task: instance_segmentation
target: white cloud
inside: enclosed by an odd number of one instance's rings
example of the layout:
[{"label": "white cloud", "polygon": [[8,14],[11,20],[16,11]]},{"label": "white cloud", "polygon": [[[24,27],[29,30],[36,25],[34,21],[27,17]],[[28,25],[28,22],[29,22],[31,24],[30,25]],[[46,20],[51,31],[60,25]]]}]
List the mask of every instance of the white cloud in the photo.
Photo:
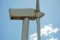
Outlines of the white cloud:
[{"label": "white cloud", "polygon": [[[49,34],[56,33],[58,30],[58,28],[54,28],[53,29],[52,24],[50,24],[45,26],[43,27],[45,28],[41,28],[41,36],[45,35],[46,36],[51,35]],[[30,35],[30,39],[33,40],[37,40],[37,33],[33,33],[35,34]],[[55,40],[57,39],[51,38],[48,40]]]},{"label": "white cloud", "polygon": [[46,36],[50,34],[55,33],[58,31],[58,28],[54,28],[53,29],[52,24],[51,24],[44,26],[44,28],[41,28],[41,36],[44,35]]},{"label": "white cloud", "polygon": [[56,40],[58,39],[53,37],[49,39],[46,40]]},{"label": "white cloud", "polygon": [[34,34],[29,37],[36,37],[37,35],[35,32]]},{"label": "white cloud", "polygon": [[37,34],[35,33],[32,35],[30,35],[30,39],[33,40],[37,40]]}]

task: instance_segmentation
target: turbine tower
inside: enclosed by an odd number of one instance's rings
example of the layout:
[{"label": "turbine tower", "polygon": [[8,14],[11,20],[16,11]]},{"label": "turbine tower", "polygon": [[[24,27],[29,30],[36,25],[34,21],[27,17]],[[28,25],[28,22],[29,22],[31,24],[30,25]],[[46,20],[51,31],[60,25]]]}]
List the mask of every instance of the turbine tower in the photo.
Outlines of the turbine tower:
[{"label": "turbine tower", "polygon": [[31,8],[27,9],[9,9],[10,17],[12,20],[23,20],[23,21],[22,34],[22,39],[20,40],[28,40],[28,36],[29,28],[29,20],[35,20],[36,18],[37,26],[37,32],[38,40],[40,40],[40,19],[43,15],[44,17],[44,13],[43,13],[38,9],[40,9],[39,6],[39,0],[36,0],[36,9],[29,9]]}]

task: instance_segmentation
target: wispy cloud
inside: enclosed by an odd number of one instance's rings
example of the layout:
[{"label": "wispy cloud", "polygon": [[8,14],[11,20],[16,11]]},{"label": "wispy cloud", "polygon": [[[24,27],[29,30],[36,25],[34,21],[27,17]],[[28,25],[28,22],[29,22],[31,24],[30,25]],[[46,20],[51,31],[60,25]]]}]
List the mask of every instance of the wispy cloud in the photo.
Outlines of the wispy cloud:
[{"label": "wispy cloud", "polygon": [[[58,28],[53,28],[53,25],[51,24],[47,25],[45,25],[44,28],[41,28],[41,36],[44,36],[42,35],[46,36],[51,35],[49,34],[56,33],[58,30]],[[30,35],[30,39],[33,40],[37,40],[37,33],[33,33],[35,34]],[[56,40],[58,39],[54,39],[53,37],[49,39],[47,40]]]}]

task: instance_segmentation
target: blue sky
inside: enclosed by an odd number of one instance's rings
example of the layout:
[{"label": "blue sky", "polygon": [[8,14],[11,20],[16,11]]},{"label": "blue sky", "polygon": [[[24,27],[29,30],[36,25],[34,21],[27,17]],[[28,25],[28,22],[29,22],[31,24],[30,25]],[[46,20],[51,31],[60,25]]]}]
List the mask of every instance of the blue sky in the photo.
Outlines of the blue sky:
[{"label": "blue sky", "polygon": [[[35,6],[36,0],[0,0],[0,40],[21,40],[21,35],[22,37],[21,33],[22,35],[22,22],[23,24],[22,20],[11,20],[10,17],[9,12],[9,8],[31,8],[35,9],[36,4]],[[48,39],[49,40],[54,38],[54,39],[58,38],[56,39],[59,40],[60,38],[60,29],[59,31],[60,26],[60,0],[40,0],[40,10],[45,13],[45,16],[41,18],[40,22],[41,20],[41,28],[45,28],[45,24],[47,27],[47,25],[52,28],[53,31],[52,32],[51,34],[48,33],[47,37],[43,32],[44,35],[41,37],[41,40],[47,40]],[[30,19],[29,23],[30,21],[29,26],[30,24],[29,29],[29,40],[30,40],[30,36],[35,34],[33,33],[36,33],[36,20],[32,21]],[[58,31],[54,30],[53,29],[56,29],[57,27]],[[53,26],[49,26],[50,24]],[[49,30],[50,33],[51,30]],[[55,31],[57,32],[55,33],[54,31]],[[51,35],[53,36],[50,36]],[[36,37],[37,37],[37,36],[36,35]],[[34,39],[35,39],[35,38],[34,37]]]}]

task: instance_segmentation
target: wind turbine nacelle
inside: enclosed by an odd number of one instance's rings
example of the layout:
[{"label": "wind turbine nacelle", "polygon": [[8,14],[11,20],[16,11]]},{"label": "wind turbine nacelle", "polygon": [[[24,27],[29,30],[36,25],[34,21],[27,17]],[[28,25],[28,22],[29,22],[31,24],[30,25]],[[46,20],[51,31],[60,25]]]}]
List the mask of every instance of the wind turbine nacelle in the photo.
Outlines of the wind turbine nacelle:
[{"label": "wind turbine nacelle", "polygon": [[[28,17],[30,20],[33,20],[36,19],[36,17],[41,17],[42,16],[42,14],[44,15],[42,12],[39,12],[39,13],[35,12],[35,9],[9,9],[10,17],[12,20],[15,19],[16,20],[16,19],[23,20],[25,17]],[[38,14],[36,15],[36,14]],[[38,16],[37,16],[38,15]]]}]

